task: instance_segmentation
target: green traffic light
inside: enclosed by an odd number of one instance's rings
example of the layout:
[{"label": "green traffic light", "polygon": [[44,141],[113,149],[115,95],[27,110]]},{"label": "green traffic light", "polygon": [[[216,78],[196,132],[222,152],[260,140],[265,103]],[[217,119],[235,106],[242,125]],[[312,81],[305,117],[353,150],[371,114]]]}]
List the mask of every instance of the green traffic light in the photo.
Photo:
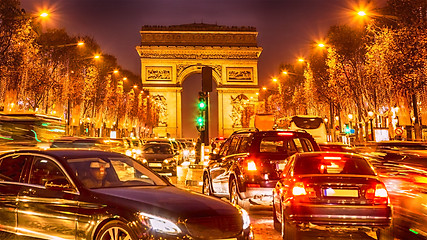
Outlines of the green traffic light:
[{"label": "green traffic light", "polygon": [[203,117],[198,117],[196,121],[198,122],[196,123],[200,126],[203,126],[204,125],[204,121]]},{"label": "green traffic light", "polygon": [[199,109],[203,109],[202,110],[206,108],[206,105],[204,101],[200,101],[198,107],[199,105]]}]

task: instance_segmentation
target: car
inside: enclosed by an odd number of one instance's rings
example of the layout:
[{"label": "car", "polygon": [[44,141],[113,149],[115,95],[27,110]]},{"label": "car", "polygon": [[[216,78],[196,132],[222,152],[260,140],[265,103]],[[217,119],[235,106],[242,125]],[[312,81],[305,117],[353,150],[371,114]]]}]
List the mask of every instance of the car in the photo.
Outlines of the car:
[{"label": "car", "polygon": [[375,231],[378,239],[392,239],[392,230],[391,225],[392,211],[388,193],[386,187],[374,170],[368,159],[360,155],[340,152],[309,152],[304,153],[298,153],[290,157],[282,174],[273,191],[273,216],[274,228],[282,233],[283,240],[300,239],[302,231],[317,230],[340,231],[346,230],[351,231]]},{"label": "car", "polygon": [[169,143],[146,143],[142,149],[142,164],[146,165],[160,174],[171,176],[176,176],[177,170],[178,155],[174,153],[172,148]]},{"label": "car", "polygon": [[351,146],[350,145],[338,142],[321,142],[323,143],[318,143],[319,147],[320,147],[321,151],[327,151],[340,152],[344,152],[357,153],[357,151]]},{"label": "car", "polygon": [[179,142],[174,139],[168,138],[150,138],[145,140],[146,143],[170,143],[175,154],[178,154],[178,165],[181,165],[184,161],[184,155],[182,145],[178,143]]},{"label": "car", "polygon": [[163,177],[129,157],[120,153],[95,150],[75,149],[57,149],[35,150],[16,150],[0,154],[0,230],[21,237],[30,237],[40,239],[60,239],[99,240],[122,239],[136,240],[143,239],[237,239],[241,240],[254,239],[248,214],[244,210],[225,201],[175,187]]},{"label": "car", "polygon": [[221,146],[217,154],[211,153],[210,158],[203,172],[203,182],[202,193],[219,197],[228,197],[233,204],[241,204],[246,207],[248,201],[252,205],[259,205],[272,206],[272,191],[277,182],[280,178],[280,173],[285,165],[287,157],[298,152],[313,151],[320,151],[319,147],[311,135],[304,131],[297,130],[261,131],[257,129],[235,131]]},{"label": "car", "polygon": [[64,136],[66,137],[61,137],[53,140],[50,146],[50,148],[83,148],[94,149],[103,150],[107,149],[107,147],[104,143],[104,139],[102,138],[90,137],[74,137]]}]

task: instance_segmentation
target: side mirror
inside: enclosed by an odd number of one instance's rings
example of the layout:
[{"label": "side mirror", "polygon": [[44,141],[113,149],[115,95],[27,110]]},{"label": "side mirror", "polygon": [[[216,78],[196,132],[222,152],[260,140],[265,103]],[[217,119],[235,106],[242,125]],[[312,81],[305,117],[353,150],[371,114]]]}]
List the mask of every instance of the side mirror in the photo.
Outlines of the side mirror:
[{"label": "side mirror", "polygon": [[219,155],[220,154],[213,153],[209,153],[209,159],[212,160],[219,161],[221,159]]}]

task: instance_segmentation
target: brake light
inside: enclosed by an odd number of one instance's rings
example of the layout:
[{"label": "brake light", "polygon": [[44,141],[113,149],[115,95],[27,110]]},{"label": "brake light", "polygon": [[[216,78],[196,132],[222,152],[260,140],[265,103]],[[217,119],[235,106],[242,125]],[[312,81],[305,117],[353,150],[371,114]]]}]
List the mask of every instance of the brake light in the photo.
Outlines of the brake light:
[{"label": "brake light", "polygon": [[249,160],[247,163],[247,170],[250,171],[256,171],[257,169],[256,164],[253,160]]},{"label": "brake light", "polygon": [[310,198],[315,198],[316,196],[316,192],[314,188],[307,185],[307,186],[302,182],[296,182],[294,185],[293,189],[292,187],[292,194],[295,196],[306,196]]},{"label": "brake light", "polygon": [[367,199],[374,200],[374,203],[379,204],[387,204],[388,200],[388,193],[384,184],[381,183],[376,185],[375,188],[370,188],[366,190],[365,197]]},{"label": "brake light", "polygon": [[279,131],[278,136],[293,136],[293,133],[289,132],[280,132]]},{"label": "brake light", "polygon": [[295,196],[297,196],[306,195],[307,193],[304,187],[304,184],[301,182],[296,182],[292,190],[292,194]]},{"label": "brake light", "polygon": [[326,156],[323,158],[326,160],[341,160],[341,157]]}]

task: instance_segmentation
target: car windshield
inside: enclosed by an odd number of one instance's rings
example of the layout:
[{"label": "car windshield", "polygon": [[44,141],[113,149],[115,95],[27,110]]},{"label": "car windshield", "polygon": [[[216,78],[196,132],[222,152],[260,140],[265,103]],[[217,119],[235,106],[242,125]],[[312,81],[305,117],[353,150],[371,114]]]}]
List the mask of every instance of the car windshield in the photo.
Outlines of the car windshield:
[{"label": "car windshield", "polygon": [[368,175],[375,175],[375,173],[369,164],[365,159],[361,158],[353,158],[328,156],[324,156],[316,157],[311,156],[307,157],[298,158],[295,162],[294,174],[345,174]]},{"label": "car windshield", "polygon": [[154,173],[130,158],[119,158],[76,158],[67,160],[70,166],[79,180],[88,188],[107,188],[116,187],[139,186],[156,186],[160,185],[162,186],[169,185],[165,181]]},{"label": "car windshield", "polygon": [[172,154],[172,150],[170,145],[168,144],[146,144],[143,149],[143,153],[148,154]]}]

